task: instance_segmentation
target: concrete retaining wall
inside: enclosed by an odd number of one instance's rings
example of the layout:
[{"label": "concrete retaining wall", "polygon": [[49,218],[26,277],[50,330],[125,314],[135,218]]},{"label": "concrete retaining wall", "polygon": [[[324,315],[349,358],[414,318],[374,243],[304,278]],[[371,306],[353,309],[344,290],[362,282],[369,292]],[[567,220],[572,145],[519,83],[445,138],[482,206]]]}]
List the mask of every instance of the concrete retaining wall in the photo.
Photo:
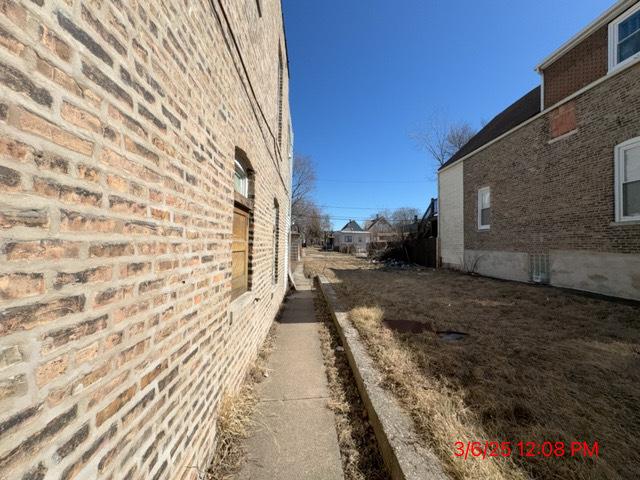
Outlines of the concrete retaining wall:
[{"label": "concrete retaining wall", "polygon": [[448,478],[443,471],[439,460],[432,451],[420,446],[420,441],[412,420],[392,395],[381,386],[382,374],[376,367],[357,331],[350,322],[347,311],[341,305],[333,288],[325,277],[317,277],[319,286],[330,310],[343,344],[361,396],[366,409],[385,463],[393,480],[443,480]]}]

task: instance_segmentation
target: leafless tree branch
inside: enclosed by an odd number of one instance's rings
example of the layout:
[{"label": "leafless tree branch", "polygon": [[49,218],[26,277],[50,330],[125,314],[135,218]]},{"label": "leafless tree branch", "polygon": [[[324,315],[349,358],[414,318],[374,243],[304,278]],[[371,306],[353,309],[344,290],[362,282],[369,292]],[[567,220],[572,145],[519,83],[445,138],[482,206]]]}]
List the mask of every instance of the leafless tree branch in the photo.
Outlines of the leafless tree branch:
[{"label": "leafless tree branch", "polygon": [[428,120],[424,128],[412,134],[411,136],[418,146],[426,152],[428,156],[435,160],[438,166],[442,166],[461,148],[475,135],[475,131],[467,122],[451,123],[444,116],[434,114]]},{"label": "leafless tree branch", "polygon": [[294,211],[299,204],[304,201],[308,201],[310,195],[315,188],[316,178],[315,167],[310,156],[296,155],[293,164],[292,187],[292,211]]}]

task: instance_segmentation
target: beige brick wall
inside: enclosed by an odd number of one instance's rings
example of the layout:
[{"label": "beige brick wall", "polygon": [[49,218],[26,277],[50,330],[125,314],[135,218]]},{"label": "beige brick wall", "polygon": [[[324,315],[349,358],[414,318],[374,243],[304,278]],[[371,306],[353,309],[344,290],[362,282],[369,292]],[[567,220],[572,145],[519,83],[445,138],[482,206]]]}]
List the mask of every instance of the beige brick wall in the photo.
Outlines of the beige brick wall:
[{"label": "beige brick wall", "polygon": [[[215,442],[216,412],[224,392],[237,387],[279,308],[285,289],[285,266],[290,180],[288,78],[280,1],[261,0],[263,16],[259,17],[255,0],[221,0],[0,0],[0,321],[0,479],[193,478],[209,464]],[[246,152],[256,173],[251,259],[252,291],[230,304],[233,165],[236,146]],[[279,283],[273,285],[273,200],[280,205]],[[284,57],[282,139],[278,146],[278,48]]]}]

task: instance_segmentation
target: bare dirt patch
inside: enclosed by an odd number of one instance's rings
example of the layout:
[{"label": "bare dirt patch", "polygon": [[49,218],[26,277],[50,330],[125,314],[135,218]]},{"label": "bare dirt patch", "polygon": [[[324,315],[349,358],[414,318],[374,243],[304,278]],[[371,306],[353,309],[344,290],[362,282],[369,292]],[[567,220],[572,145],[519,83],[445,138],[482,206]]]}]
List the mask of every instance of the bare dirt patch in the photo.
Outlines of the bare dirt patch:
[{"label": "bare dirt patch", "polygon": [[431,325],[422,322],[409,320],[385,319],[382,323],[384,326],[392,330],[402,333],[420,333],[432,331]]},{"label": "bare dirt patch", "polygon": [[[439,454],[453,477],[463,479],[501,479],[524,478],[549,479],[596,479],[637,478],[640,464],[640,307],[554,289],[428,269],[390,269],[342,254],[308,251],[304,266],[308,274],[322,273],[330,280],[385,376],[385,384],[411,413],[424,438]],[[521,456],[516,445],[520,442],[599,442],[599,458],[579,456]],[[511,442],[515,450],[509,458],[465,459],[454,458],[454,442],[487,441]],[[423,323],[431,328],[419,333],[391,330],[382,323],[389,318]],[[445,340],[433,332],[459,332],[469,334],[456,341]]]}]

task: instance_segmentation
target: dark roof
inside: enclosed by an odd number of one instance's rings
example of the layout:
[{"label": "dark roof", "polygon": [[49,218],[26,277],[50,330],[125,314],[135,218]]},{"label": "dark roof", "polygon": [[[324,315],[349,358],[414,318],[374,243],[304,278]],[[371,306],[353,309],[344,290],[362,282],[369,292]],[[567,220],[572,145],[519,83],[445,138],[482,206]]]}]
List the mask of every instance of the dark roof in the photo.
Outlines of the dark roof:
[{"label": "dark roof", "polygon": [[374,219],[366,221],[365,224],[365,230],[369,230],[378,223],[385,223],[389,226],[391,226],[384,216],[379,216]]},{"label": "dark roof", "polygon": [[525,95],[495,117],[486,125],[441,167],[442,168],[462,158],[471,153],[538,114],[541,110],[541,87],[538,86]]},{"label": "dark roof", "polygon": [[363,231],[359,224],[355,221],[351,220],[340,230],[345,231],[345,230],[352,231]]}]

